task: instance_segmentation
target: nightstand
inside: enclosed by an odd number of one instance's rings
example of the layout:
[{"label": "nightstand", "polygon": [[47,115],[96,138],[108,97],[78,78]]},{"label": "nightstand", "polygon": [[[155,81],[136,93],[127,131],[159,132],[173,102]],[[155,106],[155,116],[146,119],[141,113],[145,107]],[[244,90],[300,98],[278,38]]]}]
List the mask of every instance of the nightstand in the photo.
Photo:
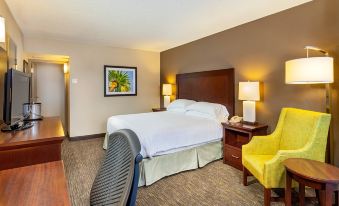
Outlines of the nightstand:
[{"label": "nightstand", "polygon": [[166,111],[166,108],[152,108],[152,109],[153,112],[157,112]]},{"label": "nightstand", "polygon": [[249,125],[241,123],[223,123],[224,133],[223,141],[224,151],[224,155],[223,162],[236,168],[242,171],[242,145],[246,144],[250,141],[253,136],[263,135],[267,135],[267,130],[268,126],[260,124],[253,125]]}]

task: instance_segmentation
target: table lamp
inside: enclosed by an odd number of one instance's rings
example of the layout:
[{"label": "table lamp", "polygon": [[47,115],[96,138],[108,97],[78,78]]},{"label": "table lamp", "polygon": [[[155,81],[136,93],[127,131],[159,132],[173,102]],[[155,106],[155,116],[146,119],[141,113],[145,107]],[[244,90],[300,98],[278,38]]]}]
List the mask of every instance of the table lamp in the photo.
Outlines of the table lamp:
[{"label": "table lamp", "polygon": [[[306,58],[302,58],[286,61],[285,66],[285,80],[286,84],[326,84],[326,112],[331,114],[331,96],[330,92],[331,92],[329,83],[334,83],[333,62],[333,58],[328,56],[328,52],[316,47],[312,46],[307,46],[304,48],[307,52]],[[330,151],[330,162],[333,163],[333,136],[330,131],[329,139]],[[309,50],[317,51],[322,53],[326,56],[322,57],[309,57]]]},{"label": "table lamp", "polygon": [[246,123],[256,124],[256,102],[254,101],[258,101],[260,100],[259,83],[260,82],[253,82],[247,81],[249,82],[239,82],[239,100],[243,100],[243,121]]},{"label": "table lamp", "polygon": [[163,84],[162,89],[162,93],[164,96],[164,108],[168,108],[167,107],[170,103],[170,97],[172,94],[172,85],[170,84]]}]

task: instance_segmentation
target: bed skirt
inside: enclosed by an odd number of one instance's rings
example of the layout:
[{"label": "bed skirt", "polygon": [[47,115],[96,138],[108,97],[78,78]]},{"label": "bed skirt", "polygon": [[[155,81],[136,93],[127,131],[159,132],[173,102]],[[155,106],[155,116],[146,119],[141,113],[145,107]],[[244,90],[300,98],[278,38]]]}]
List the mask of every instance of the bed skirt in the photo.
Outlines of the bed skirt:
[{"label": "bed skirt", "polygon": [[168,176],[184,171],[195,169],[202,167],[211,162],[222,158],[222,141],[218,141],[216,142],[210,143],[193,148],[169,154],[158,156],[151,158],[145,158],[140,164],[140,175],[139,182],[138,186],[146,186],[150,185],[164,177]]}]

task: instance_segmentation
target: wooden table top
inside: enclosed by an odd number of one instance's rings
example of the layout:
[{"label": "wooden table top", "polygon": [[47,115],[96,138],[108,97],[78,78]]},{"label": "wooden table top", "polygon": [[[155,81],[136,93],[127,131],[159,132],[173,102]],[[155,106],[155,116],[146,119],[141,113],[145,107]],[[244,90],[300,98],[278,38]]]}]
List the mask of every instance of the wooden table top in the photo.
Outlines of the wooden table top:
[{"label": "wooden table top", "polygon": [[222,123],[222,124],[225,128],[234,129],[244,130],[247,131],[252,132],[256,130],[264,128],[264,129],[269,127],[267,126],[269,125],[259,124],[253,124],[255,125],[240,123],[242,122],[236,123],[232,123],[228,122],[230,123]]},{"label": "wooden table top", "polygon": [[15,148],[19,148],[19,147],[24,145],[26,147],[32,144],[38,144],[42,142],[51,141],[61,141],[64,139],[65,135],[61,121],[59,117],[45,117],[43,120],[34,122],[34,127],[20,131],[6,132],[0,132],[0,151],[15,147]]},{"label": "wooden table top", "polygon": [[47,205],[51,206],[56,205],[65,205],[63,206],[71,205],[68,194],[66,178],[64,172],[63,161],[55,161],[46,163],[4,170],[0,171],[0,205],[19,205],[23,206],[34,205]]},{"label": "wooden table top", "polygon": [[338,184],[339,182],[339,168],[332,165],[317,161],[299,158],[290,158],[292,159],[288,159],[283,162],[284,165],[288,171],[301,177],[306,179],[311,180],[322,183],[331,183]]}]

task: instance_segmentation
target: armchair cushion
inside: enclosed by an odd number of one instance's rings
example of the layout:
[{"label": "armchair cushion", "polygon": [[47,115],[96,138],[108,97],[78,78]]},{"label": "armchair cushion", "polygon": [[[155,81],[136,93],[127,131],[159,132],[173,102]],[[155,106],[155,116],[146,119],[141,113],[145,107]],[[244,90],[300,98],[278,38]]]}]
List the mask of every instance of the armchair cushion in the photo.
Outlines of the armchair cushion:
[{"label": "armchair cushion", "polygon": [[281,133],[280,150],[293,150],[302,148],[308,141],[311,136],[312,131],[313,132],[317,122],[316,120],[318,116],[316,115],[317,113],[304,110],[291,109],[286,112],[285,119],[289,121],[284,121],[283,128]]},{"label": "armchair cushion", "polygon": [[247,155],[243,157],[243,165],[257,178],[259,182],[263,184],[264,174],[264,166],[267,161],[271,160],[274,156],[275,155]]}]

